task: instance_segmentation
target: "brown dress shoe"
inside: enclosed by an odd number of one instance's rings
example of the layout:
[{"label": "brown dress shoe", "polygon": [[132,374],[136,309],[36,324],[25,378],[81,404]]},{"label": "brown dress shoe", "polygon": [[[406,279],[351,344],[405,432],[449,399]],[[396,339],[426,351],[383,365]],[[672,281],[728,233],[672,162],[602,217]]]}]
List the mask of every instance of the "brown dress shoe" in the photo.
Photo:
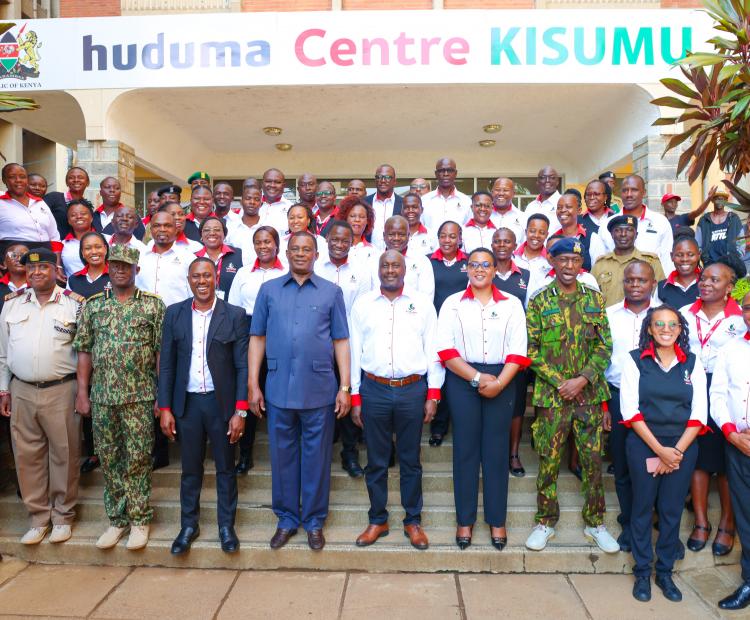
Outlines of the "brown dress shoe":
[{"label": "brown dress shoe", "polygon": [[277,549],[283,547],[289,540],[293,536],[297,533],[297,529],[286,529],[278,528],[275,533],[270,542],[270,547],[273,549]]},{"label": "brown dress shoe", "polygon": [[420,550],[424,550],[428,548],[429,544],[428,539],[420,524],[412,524],[404,526],[404,535],[409,538],[412,546]]},{"label": "brown dress shoe", "polygon": [[310,548],[315,551],[322,550],[325,545],[325,540],[322,529],[315,529],[307,532],[308,540],[308,544]]},{"label": "brown dress shoe", "polygon": [[370,524],[365,530],[356,540],[356,545],[360,547],[370,546],[380,538],[388,535],[389,531],[389,527],[387,523],[382,524]]}]

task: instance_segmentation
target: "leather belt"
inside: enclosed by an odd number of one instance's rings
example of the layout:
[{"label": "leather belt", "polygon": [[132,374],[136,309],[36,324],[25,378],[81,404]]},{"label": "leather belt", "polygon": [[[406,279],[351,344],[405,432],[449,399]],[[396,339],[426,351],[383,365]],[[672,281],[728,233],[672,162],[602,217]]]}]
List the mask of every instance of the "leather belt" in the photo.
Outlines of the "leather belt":
[{"label": "leather belt", "polygon": [[63,384],[75,379],[76,379],[76,373],[71,373],[60,379],[48,381],[36,382],[31,382],[22,380],[17,377],[13,377],[21,382],[35,387],[39,389],[47,388]]},{"label": "leather belt", "polygon": [[423,379],[423,375],[415,374],[397,379],[386,378],[377,376],[365,371],[364,374],[367,378],[377,383],[390,386],[388,387],[403,387],[417,382]]}]

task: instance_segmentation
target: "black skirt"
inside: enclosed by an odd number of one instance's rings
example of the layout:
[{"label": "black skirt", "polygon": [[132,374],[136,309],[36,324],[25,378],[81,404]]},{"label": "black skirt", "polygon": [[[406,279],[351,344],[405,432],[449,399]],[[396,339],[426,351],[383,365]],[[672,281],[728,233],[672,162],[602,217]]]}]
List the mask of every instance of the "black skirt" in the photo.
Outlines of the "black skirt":
[{"label": "black skirt", "polygon": [[[711,432],[699,436],[697,440],[699,449],[697,461],[695,469],[714,474],[724,474],[726,470],[725,457],[726,440],[721,430],[715,423],[710,414],[710,400],[709,398],[708,411],[708,426]],[[707,389],[710,390],[712,375],[707,373]]]}]

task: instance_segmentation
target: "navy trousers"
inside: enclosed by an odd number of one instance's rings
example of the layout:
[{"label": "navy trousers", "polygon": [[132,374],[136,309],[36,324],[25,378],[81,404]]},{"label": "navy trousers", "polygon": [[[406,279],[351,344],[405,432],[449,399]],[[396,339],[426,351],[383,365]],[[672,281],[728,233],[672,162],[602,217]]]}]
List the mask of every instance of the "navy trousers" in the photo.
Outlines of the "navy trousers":
[{"label": "navy trousers", "polygon": [[427,388],[426,381],[419,381],[403,387],[392,387],[375,382],[363,375],[360,390],[368,462],[365,469],[366,483],[370,500],[369,519],[370,524],[385,524],[388,519],[387,501],[388,497],[388,466],[391,450],[393,433],[396,435],[396,450],[399,462],[401,503],[405,511],[404,525],[420,524],[423,501],[422,490],[422,468],[420,460],[421,437]]},{"label": "navy trousers", "polygon": [[735,517],[736,525],[742,548],[741,565],[743,581],[750,581],[750,457],[745,455],[732,445],[727,442],[726,449],[726,461],[732,505]]},{"label": "navy trousers", "polygon": [[[632,553],[635,563],[633,570],[634,576],[650,576],[653,558],[652,537],[653,512],[655,508],[659,518],[659,530],[656,546],[657,559],[655,569],[657,574],[671,574],[675,562],[681,549],[679,534],[680,523],[684,507],[684,501],[688,491],[698,455],[698,447],[696,441],[685,451],[683,459],[678,470],[669,474],[654,476],[646,471],[646,459],[656,456],[653,452],[635,432],[630,432],[626,440],[626,455],[633,488],[631,522],[631,537]],[[680,437],[664,437],[654,434],[663,446],[674,446]]]},{"label": "navy trousers", "polygon": [[611,395],[608,406],[611,415],[612,427],[609,437],[609,451],[614,468],[615,488],[621,512],[618,516],[618,521],[623,531],[620,539],[629,544],[631,537],[630,526],[633,496],[633,490],[629,472],[626,451],[626,438],[631,432],[622,422],[622,417],[620,407],[620,389],[609,383]]},{"label": "navy trousers", "polygon": [[[457,522],[458,526],[472,526],[477,518],[480,464],[483,484],[483,505],[485,522],[494,527],[504,526],[506,522],[508,487],[509,435],[517,391],[516,383],[511,383],[496,397],[491,399],[485,398],[465,380],[448,370],[446,374],[453,430],[453,483]],[[478,372],[499,375],[503,365],[471,364]]]},{"label": "navy trousers", "polygon": [[332,446],[335,416],[333,404],[319,409],[296,410],[280,408],[266,402],[272,473],[272,508],[278,519],[278,529],[297,529],[300,525],[307,531],[322,529],[328,513]]},{"label": "navy trousers", "polygon": [[234,451],[227,436],[228,424],[219,416],[218,403],[213,392],[205,394],[188,393],[183,416],[176,419],[177,436],[181,446],[181,456],[182,468],[180,494],[181,510],[181,527],[196,527],[199,521],[200,497],[203,478],[206,446],[206,437],[210,441],[216,469],[217,517],[219,527],[234,525],[238,496],[236,478],[234,471]]}]

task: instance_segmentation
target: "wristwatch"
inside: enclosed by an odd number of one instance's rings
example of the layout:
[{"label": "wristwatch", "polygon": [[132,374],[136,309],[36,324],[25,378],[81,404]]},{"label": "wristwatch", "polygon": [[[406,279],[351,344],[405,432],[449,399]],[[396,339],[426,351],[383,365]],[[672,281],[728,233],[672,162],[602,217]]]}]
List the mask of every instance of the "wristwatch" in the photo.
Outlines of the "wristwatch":
[{"label": "wristwatch", "polygon": [[470,381],[470,385],[474,388],[478,388],[480,384],[480,380],[481,374],[480,372],[477,372],[473,379]]},{"label": "wristwatch", "polygon": [[234,415],[236,415],[243,419],[247,417],[247,411],[239,409],[236,409],[234,413]]},{"label": "wristwatch", "polygon": [[339,391],[341,391],[347,393],[351,393],[351,386],[347,386],[343,385],[339,387]]}]

